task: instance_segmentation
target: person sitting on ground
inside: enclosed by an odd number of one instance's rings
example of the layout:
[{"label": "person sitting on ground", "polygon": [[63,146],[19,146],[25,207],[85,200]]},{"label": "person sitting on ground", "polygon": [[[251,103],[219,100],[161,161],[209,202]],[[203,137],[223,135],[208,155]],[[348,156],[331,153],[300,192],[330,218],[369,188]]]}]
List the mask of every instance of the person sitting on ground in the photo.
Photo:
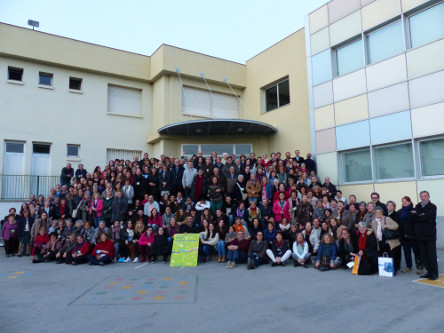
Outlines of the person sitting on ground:
[{"label": "person sitting on ground", "polygon": [[54,232],[49,235],[50,240],[46,243],[41,252],[36,259],[33,260],[33,263],[45,262],[45,263],[54,261],[56,258],[56,254],[62,249],[62,245],[61,240],[57,239],[57,234]]},{"label": "person sitting on ground", "polygon": [[76,237],[74,232],[73,232],[69,235],[68,239],[64,240],[61,250],[55,255],[56,264],[60,264],[64,262],[66,262],[66,257],[67,253],[71,252],[74,247],[76,244]]},{"label": "person sitting on ground", "polygon": [[136,257],[136,251],[135,244],[133,241],[134,237],[134,233],[133,222],[129,219],[126,224],[123,228],[122,228],[120,237],[121,241],[120,252],[121,250],[119,262],[129,262],[135,259]]},{"label": "person sitting on ground", "polygon": [[293,252],[291,255],[294,261],[294,266],[296,267],[300,265],[301,266],[305,268],[307,268],[307,264],[309,261],[311,257],[311,253],[309,251],[309,246],[307,242],[306,242],[302,233],[298,233],[296,236],[296,240],[293,244]]},{"label": "person sitting on ground", "polygon": [[154,242],[151,247],[150,252],[150,263],[154,263],[157,261],[157,257],[158,255],[162,255],[162,263],[166,263],[168,257],[171,253],[171,245],[168,240],[168,236],[165,231],[163,227],[159,228],[158,232],[154,239]]},{"label": "person sitting on ground", "polygon": [[49,236],[47,233],[47,229],[44,227],[40,227],[38,235],[35,237],[34,244],[32,251],[31,261],[32,259],[32,261],[37,258],[37,257],[41,252],[43,248],[49,240]]},{"label": "person sitting on ground", "polygon": [[[140,257],[139,261],[142,262],[149,261],[151,247],[154,242],[155,238],[155,235],[152,226],[148,226],[148,227],[145,232],[141,235],[138,241],[139,257]],[[134,260],[133,262],[139,262],[135,260]]]},{"label": "person sitting on ground", "polygon": [[341,226],[338,232],[340,232],[338,240],[338,255],[342,261],[342,266],[345,270],[348,268],[347,264],[354,261],[355,257],[358,252],[358,247],[356,238],[355,233],[351,234],[346,226]]},{"label": "person sitting on ground", "polygon": [[249,241],[245,237],[244,233],[241,231],[236,232],[236,238],[228,245],[228,249],[227,258],[228,260],[226,268],[234,269],[236,264],[245,263],[247,260],[247,254],[249,247]]},{"label": "person sitting on ground", "polygon": [[337,257],[337,249],[336,244],[333,237],[327,233],[322,237],[318,252],[316,257],[312,257],[312,261],[315,261],[315,267],[321,271],[325,271],[339,267],[341,265],[342,261],[340,257]]},{"label": "person sitting on ground", "polygon": [[[215,229],[214,224],[210,223],[208,224],[208,228],[206,231],[202,231],[199,236],[201,245],[202,245],[202,250],[204,258],[203,257],[202,262],[206,263],[210,261],[210,257],[211,249],[214,248],[219,240],[219,235]],[[204,224],[206,220],[204,219],[202,223]]]},{"label": "person sitting on ground", "polygon": [[378,262],[377,241],[375,237],[374,233],[368,230],[365,222],[358,222],[358,229],[359,233],[358,238],[358,249],[357,255],[360,256],[360,261],[358,271],[358,275],[370,275],[376,273],[378,270]]},{"label": "person sitting on ground", "polygon": [[267,229],[264,230],[264,237],[265,239],[268,243],[268,248],[271,248],[272,246],[273,241],[275,240],[277,231],[273,222],[269,221],[268,224]]},{"label": "person sitting on ground", "polygon": [[237,235],[234,229],[234,226],[229,226],[228,231],[225,237],[225,245],[228,247],[235,238],[236,240]]},{"label": "person sitting on ground", "polygon": [[280,266],[285,266],[288,259],[290,258],[291,254],[287,241],[283,239],[282,232],[278,231],[276,233],[276,237],[272,244],[272,249],[267,249],[266,253],[270,259],[271,261],[271,265],[273,266],[282,265]]},{"label": "person sitting on ground", "polygon": [[114,252],[114,245],[112,241],[108,237],[107,233],[102,233],[100,236],[100,240],[95,247],[92,253],[87,256],[90,265],[98,265],[102,266],[113,262],[113,258],[115,257]]},{"label": "person sitting on ground", "polygon": [[88,242],[84,239],[82,235],[77,235],[76,239],[76,243],[72,250],[70,252],[66,252],[66,264],[71,264],[75,266],[75,265],[82,264],[88,262],[87,256],[90,250],[90,247]]},{"label": "person sitting on ground", "polygon": [[84,224],[83,228],[80,233],[84,239],[90,243],[90,244],[93,243],[94,237],[94,229],[91,225],[89,221],[85,221]]},{"label": "person sitting on ground", "polygon": [[110,237],[111,239],[111,231],[107,226],[106,228],[106,224],[104,220],[100,220],[99,225],[98,227],[94,229],[94,233],[92,243],[91,241],[91,245],[93,245],[97,244],[99,236],[103,233],[106,233],[109,239]]},{"label": "person sitting on ground", "polygon": [[[248,262],[247,269],[255,269],[256,267],[266,263],[267,259],[266,255],[266,251],[268,247],[268,244],[266,240],[264,240],[264,236],[262,231],[258,231],[254,239],[250,243],[249,249],[247,254],[248,258]],[[259,224],[259,221],[256,217],[257,224]]]},{"label": "person sitting on ground", "polygon": [[236,232],[241,231],[242,231],[245,236],[246,239],[250,239],[251,237],[246,223],[238,217],[235,218],[234,228]]}]

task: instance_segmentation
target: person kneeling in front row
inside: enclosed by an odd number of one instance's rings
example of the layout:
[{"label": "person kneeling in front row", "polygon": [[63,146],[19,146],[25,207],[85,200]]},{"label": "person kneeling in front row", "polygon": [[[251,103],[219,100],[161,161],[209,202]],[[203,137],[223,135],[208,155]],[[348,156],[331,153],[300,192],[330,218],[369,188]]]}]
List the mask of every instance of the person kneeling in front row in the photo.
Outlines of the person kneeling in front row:
[{"label": "person kneeling in front row", "polygon": [[113,262],[115,248],[113,242],[108,237],[107,233],[103,233],[99,236],[101,241],[99,241],[91,254],[87,256],[91,266],[92,265],[98,265],[102,266],[109,263]]},{"label": "person kneeling in front row", "polygon": [[285,266],[287,261],[290,257],[291,256],[291,252],[287,241],[283,239],[282,233],[281,231],[277,231],[276,233],[276,237],[272,244],[272,250],[268,249],[266,252],[268,256],[272,262],[271,265],[273,266],[282,265],[280,266]]}]

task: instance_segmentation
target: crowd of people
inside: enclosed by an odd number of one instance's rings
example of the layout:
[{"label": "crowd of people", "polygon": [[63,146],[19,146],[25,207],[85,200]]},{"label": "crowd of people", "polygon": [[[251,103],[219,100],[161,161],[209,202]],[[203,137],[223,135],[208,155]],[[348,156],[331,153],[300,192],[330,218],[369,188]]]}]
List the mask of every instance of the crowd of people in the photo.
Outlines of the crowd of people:
[{"label": "crowd of people", "polygon": [[145,153],[142,160],[112,160],[102,169],[99,165],[90,173],[80,164],[75,172],[70,163],[62,169],[59,185],[51,189],[49,195],[31,195],[30,200],[22,204],[19,213],[13,207],[2,222],[2,235],[6,256],[31,256],[33,263],[52,262],[76,265],[89,262],[90,265],[103,265],[115,262],[156,262],[160,257],[164,264],[170,254],[175,235],[179,233],[199,233],[199,255],[201,263],[209,262],[212,255],[217,255],[217,261],[232,270],[237,264],[246,263],[249,270],[268,263],[272,266],[284,266],[293,261],[294,266],[307,267],[312,266],[321,271],[347,267],[359,257],[358,274],[366,275],[378,273],[378,258],[386,253],[393,259],[395,274],[401,269],[401,247],[404,253],[406,267],[401,270],[405,273],[413,271],[413,261],[418,275],[428,271],[420,277],[438,279],[436,247],[436,206],[431,202],[428,191],[420,192],[420,202],[415,206],[408,196],[402,196],[402,206],[398,211],[394,201],[380,202],[378,193],[372,193],[369,201],[359,201],[354,194],[345,198],[327,176],[322,183],[317,174],[316,163],[309,153],[304,159],[296,149],[294,158],[288,151],[283,158],[279,152],[257,157],[253,152],[247,157],[213,153],[205,158],[201,152],[189,158],[177,158],[162,155],[159,159],[151,158]]}]

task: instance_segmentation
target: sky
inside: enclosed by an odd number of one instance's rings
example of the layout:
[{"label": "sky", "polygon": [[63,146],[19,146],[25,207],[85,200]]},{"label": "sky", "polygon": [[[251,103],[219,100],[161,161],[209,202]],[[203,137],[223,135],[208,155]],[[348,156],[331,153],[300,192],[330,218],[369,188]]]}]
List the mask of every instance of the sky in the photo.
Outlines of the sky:
[{"label": "sky", "polygon": [[294,32],[304,27],[306,15],[324,4],[329,0],[190,0],[70,0],[0,0],[0,22],[26,27],[29,18],[40,22],[39,31],[146,55],[150,55],[163,43],[193,51],[237,62],[242,63]]}]

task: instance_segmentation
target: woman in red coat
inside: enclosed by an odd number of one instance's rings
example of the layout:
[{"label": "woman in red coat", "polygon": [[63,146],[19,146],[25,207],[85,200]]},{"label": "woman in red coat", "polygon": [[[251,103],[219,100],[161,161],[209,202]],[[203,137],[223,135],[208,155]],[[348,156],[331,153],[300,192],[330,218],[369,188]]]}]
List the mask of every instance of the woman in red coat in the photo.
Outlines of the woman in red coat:
[{"label": "woman in red coat", "polygon": [[99,225],[99,223],[102,218],[103,202],[101,198],[100,197],[99,193],[94,193],[93,198],[95,200],[91,200],[90,205],[89,212],[93,218],[96,229]]},{"label": "woman in red coat", "polygon": [[87,256],[90,265],[98,265],[102,266],[109,263],[112,263],[114,257],[115,249],[113,241],[109,239],[106,233],[102,233],[100,236],[100,241],[99,241],[91,254]]},{"label": "woman in red coat", "polygon": [[285,200],[286,195],[284,192],[280,192],[279,195],[279,200],[274,203],[273,206],[273,212],[275,215],[275,222],[279,222],[284,218],[288,219],[289,220],[291,219],[290,210],[290,206],[287,200]]},{"label": "woman in red coat", "polygon": [[88,260],[87,256],[90,250],[90,247],[88,242],[84,239],[82,235],[78,235],[76,244],[73,248],[71,252],[68,252],[66,256],[66,264],[70,264],[75,265],[84,263],[88,262]]}]

